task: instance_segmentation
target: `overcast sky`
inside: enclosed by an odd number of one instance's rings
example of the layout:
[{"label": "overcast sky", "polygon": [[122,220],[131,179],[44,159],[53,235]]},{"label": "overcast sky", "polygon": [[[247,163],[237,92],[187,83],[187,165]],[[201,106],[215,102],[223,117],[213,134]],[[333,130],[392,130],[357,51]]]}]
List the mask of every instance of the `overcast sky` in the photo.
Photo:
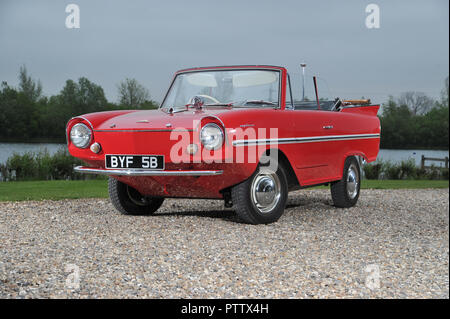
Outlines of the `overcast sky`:
[{"label": "overcast sky", "polygon": [[[449,0],[417,1],[332,1],[245,1],[225,0],[153,1],[62,0],[42,1],[0,0],[0,80],[16,86],[19,66],[25,64],[30,74],[41,80],[46,95],[58,94],[67,79],[78,79],[81,75],[102,86],[109,100],[117,101],[117,84],[126,77],[135,78],[150,90],[152,98],[160,102],[176,70],[194,66],[245,64],[266,64],[286,66],[289,72],[299,76],[299,62],[307,62],[307,75],[317,75],[326,81],[333,95],[345,98],[371,97],[374,102],[384,102],[389,95],[397,96],[402,92],[411,90],[424,92],[433,97],[438,97],[449,72]],[[380,28],[368,29],[365,24],[366,16],[365,7],[371,3],[378,4],[380,9]],[[64,9],[72,2],[80,7],[80,29],[68,29],[65,25],[67,14]]]}]

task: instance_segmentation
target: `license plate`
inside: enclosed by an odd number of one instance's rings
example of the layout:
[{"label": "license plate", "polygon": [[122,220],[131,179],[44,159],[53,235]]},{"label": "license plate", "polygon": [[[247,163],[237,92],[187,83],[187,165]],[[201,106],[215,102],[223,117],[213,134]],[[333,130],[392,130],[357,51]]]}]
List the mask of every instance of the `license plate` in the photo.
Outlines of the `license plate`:
[{"label": "license plate", "polygon": [[164,169],[164,155],[106,155],[105,160],[105,164],[106,168],[111,169],[139,169],[160,170]]}]

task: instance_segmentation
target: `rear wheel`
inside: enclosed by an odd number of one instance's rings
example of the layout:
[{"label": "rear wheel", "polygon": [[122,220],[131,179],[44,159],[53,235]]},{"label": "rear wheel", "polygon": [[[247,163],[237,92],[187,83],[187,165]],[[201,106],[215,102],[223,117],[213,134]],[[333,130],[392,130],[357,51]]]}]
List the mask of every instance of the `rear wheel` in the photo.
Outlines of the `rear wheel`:
[{"label": "rear wheel", "polygon": [[285,208],[288,191],[286,174],[282,166],[278,165],[276,171],[268,167],[259,166],[253,175],[248,179],[232,188],[231,194],[233,205],[237,214],[244,222],[252,224],[265,224],[277,221],[283,213]]},{"label": "rear wheel", "polygon": [[346,208],[354,206],[357,202],[359,197],[360,191],[360,169],[359,164],[356,158],[352,156],[347,158],[344,165],[344,170],[342,179],[338,181],[331,184],[331,193],[334,205],[337,207]]},{"label": "rear wheel", "polygon": [[165,198],[155,198],[144,196],[135,189],[115,179],[110,177],[108,183],[108,188],[110,199],[112,203],[117,210],[123,214],[130,215],[152,215],[162,204]]}]

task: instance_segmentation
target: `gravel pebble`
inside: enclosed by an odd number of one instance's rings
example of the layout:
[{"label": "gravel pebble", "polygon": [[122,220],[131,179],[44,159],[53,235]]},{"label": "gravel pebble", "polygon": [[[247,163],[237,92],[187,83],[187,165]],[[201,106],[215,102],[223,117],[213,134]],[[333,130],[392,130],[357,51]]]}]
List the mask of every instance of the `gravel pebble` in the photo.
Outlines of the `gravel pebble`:
[{"label": "gravel pebble", "polygon": [[205,200],[167,199],[155,216],[124,216],[115,211],[107,199],[89,199],[33,202],[0,202],[0,298],[449,298],[449,189],[422,189],[418,190],[362,190],[357,206],[349,209],[337,209],[332,206],[330,193],[326,190],[303,190],[290,193],[286,211],[277,223],[266,225],[248,225],[239,223],[231,209],[225,209],[222,201]]}]

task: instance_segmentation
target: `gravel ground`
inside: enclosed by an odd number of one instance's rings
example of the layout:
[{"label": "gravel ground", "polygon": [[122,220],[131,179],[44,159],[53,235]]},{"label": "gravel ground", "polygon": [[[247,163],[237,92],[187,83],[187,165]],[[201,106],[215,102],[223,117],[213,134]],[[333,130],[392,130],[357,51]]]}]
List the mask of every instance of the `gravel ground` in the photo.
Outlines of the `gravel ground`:
[{"label": "gravel ground", "polygon": [[342,210],[331,207],[331,197],[328,190],[305,190],[291,193],[285,215],[275,224],[255,226],[237,223],[232,210],[224,209],[222,201],[190,200],[166,200],[157,215],[144,217],[123,216],[116,212],[108,200],[74,200],[31,202],[0,202],[0,298],[112,298],[116,297],[175,298],[238,298],[242,297],[279,298],[449,298],[449,189],[428,190],[363,190],[357,207]]}]

